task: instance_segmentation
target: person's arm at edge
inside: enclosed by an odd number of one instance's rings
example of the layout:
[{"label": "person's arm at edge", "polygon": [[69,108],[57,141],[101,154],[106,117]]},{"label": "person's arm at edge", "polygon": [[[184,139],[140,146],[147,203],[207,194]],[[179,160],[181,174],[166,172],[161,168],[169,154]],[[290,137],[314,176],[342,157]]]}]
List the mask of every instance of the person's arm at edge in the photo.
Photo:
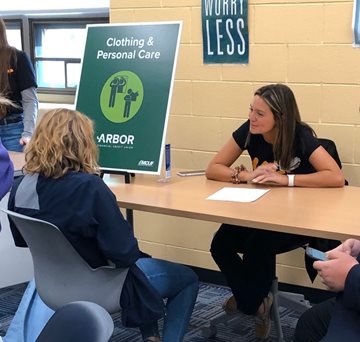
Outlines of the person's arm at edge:
[{"label": "person's arm at edge", "polygon": [[25,145],[29,142],[34,130],[36,121],[38,108],[38,100],[36,91],[36,87],[32,87],[21,91],[22,101],[24,116],[23,123],[24,121],[24,129],[20,140],[20,144]]},{"label": "person's arm at edge", "polygon": [[5,149],[0,140],[0,199],[8,192],[12,184],[14,175],[13,164],[6,149]]},{"label": "person's arm at edge", "polygon": [[360,313],[360,263],[351,268],[346,278],[343,297],[343,302],[344,306],[357,312]]},{"label": "person's arm at edge", "polygon": [[308,174],[299,174],[295,175],[294,184],[295,186],[304,187],[343,187],[345,184],[345,179],[343,173],[335,161],[327,152],[322,146],[320,146],[314,150],[309,159],[310,163],[312,164],[316,171],[316,172]]}]

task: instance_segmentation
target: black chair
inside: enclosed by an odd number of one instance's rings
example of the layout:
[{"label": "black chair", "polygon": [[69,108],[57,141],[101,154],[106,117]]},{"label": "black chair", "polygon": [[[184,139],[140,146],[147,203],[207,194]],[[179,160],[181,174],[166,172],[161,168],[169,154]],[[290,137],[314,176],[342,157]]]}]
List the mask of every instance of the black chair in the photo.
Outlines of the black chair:
[{"label": "black chair", "polygon": [[[284,307],[289,308],[300,313],[305,311],[312,306],[310,302],[305,299],[303,295],[294,293],[278,291],[278,281],[276,277],[273,282],[271,290],[274,297],[274,303],[272,309],[271,316],[273,320],[277,334],[278,342],[283,341],[283,335],[278,307],[280,305]],[[340,169],[342,169],[342,165],[335,142],[333,140],[325,138],[317,138],[320,144],[332,157],[338,165]],[[323,251],[327,251],[334,248],[341,243],[340,241],[314,237],[309,241],[309,245]],[[313,260],[304,253],[305,263],[305,267],[311,281],[315,280],[317,274],[316,270],[312,268]],[[294,249],[301,247],[305,249],[307,246],[294,246]],[[345,179],[345,185],[348,185],[348,181]]]},{"label": "black chair", "polygon": [[[338,165],[340,169],[342,169],[342,165],[337,149],[335,142],[332,140],[324,138],[318,138],[318,140],[321,146],[331,155]],[[346,179],[345,181],[345,185],[348,185],[348,181]]]},{"label": "black chair", "polygon": [[[310,240],[308,245],[312,247],[325,252],[334,248],[340,244],[341,242],[337,240],[333,240],[329,239],[312,237]],[[334,141],[326,138],[317,138],[320,144],[332,157],[338,165],[340,169],[342,169],[342,165],[337,149],[336,145]],[[313,282],[317,275],[317,271],[313,267],[313,260],[304,253],[305,261],[305,266],[310,279]],[[345,180],[345,185],[349,184],[347,180]],[[304,245],[303,248],[307,248]]]},{"label": "black chair", "polygon": [[55,311],[54,315],[49,320],[36,340],[36,342],[63,342],[67,341],[86,342],[108,342],[114,330],[114,323],[109,313],[103,308],[95,303],[83,301],[78,301],[67,304]]}]

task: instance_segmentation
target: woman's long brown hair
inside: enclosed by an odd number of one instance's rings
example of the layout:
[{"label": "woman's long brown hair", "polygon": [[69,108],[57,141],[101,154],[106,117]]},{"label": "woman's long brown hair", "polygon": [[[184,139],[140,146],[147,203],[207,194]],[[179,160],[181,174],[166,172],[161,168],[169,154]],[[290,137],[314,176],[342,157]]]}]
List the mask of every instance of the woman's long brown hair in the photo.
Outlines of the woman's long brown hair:
[{"label": "woman's long brown hair", "polygon": [[[7,97],[8,93],[9,93],[10,89],[8,74],[13,72],[11,65],[16,65],[16,49],[8,44],[6,32],[6,27],[4,22],[0,17],[0,92],[1,96]],[[7,110],[7,106],[3,104],[0,104],[0,118],[5,117]]]}]

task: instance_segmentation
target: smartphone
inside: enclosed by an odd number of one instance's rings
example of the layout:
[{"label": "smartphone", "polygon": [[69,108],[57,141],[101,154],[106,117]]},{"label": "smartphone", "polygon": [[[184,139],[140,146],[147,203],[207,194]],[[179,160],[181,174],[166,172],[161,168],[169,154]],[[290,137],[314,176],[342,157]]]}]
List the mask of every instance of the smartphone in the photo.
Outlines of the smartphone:
[{"label": "smartphone", "polygon": [[323,252],[316,249],[310,247],[306,247],[306,249],[305,251],[308,256],[315,260],[318,260],[323,261],[327,260],[327,256],[326,253]]},{"label": "smartphone", "polygon": [[177,175],[182,177],[193,176],[198,176],[203,175],[205,174],[205,170],[191,170],[187,171],[181,171],[177,172]]}]

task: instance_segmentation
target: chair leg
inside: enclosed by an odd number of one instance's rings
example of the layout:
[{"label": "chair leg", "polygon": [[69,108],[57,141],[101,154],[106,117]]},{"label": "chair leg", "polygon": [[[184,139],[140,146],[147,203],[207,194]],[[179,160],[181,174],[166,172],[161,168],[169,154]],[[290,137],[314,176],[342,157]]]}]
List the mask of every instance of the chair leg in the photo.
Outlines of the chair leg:
[{"label": "chair leg", "polygon": [[[279,310],[279,299],[278,284],[278,280],[279,279],[275,278],[272,283],[271,290],[273,297],[273,303],[271,311],[271,319],[273,320],[276,332],[278,342],[284,342],[284,337],[281,325]],[[239,319],[240,315],[233,315],[229,316],[224,312],[209,321],[209,326],[202,328],[201,331],[202,336],[206,338],[214,337],[217,332],[217,324],[223,324],[228,325],[233,319]]]},{"label": "chair leg", "polygon": [[236,319],[237,320],[241,319],[241,315],[237,314],[231,315],[229,315],[224,312],[223,312],[218,315],[209,321],[209,326],[208,326],[201,329],[201,333],[203,337],[208,338],[216,336],[217,332],[217,325],[220,324],[228,325],[233,323]]},{"label": "chair leg", "polygon": [[[278,281],[277,277],[272,281],[271,291],[273,295],[273,304],[271,310],[271,318],[273,321],[277,339],[275,339],[279,342],[284,342],[284,336],[281,324],[279,309],[280,303],[281,301],[282,306],[285,306],[299,312],[303,312],[311,306],[309,302],[305,300],[303,295],[294,293],[278,292]],[[230,316],[225,313],[221,313],[210,321],[208,327],[201,329],[203,337],[208,338],[212,337],[216,335],[217,331],[216,324],[228,324],[232,321],[241,317],[240,315],[234,315]]]},{"label": "chair leg", "polygon": [[300,313],[302,313],[311,308],[311,305],[309,301],[304,298],[304,295],[295,293],[279,291],[278,293],[279,303],[281,306],[289,308]]},{"label": "chair leg", "polygon": [[276,278],[272,281],[271,291],[273,295],[273,303],[271,311],[271,317],[273,320],[276,332],[278,342],[283,342],[284,338],[281,324],[279,310],[279,306],[278,279]]}]

